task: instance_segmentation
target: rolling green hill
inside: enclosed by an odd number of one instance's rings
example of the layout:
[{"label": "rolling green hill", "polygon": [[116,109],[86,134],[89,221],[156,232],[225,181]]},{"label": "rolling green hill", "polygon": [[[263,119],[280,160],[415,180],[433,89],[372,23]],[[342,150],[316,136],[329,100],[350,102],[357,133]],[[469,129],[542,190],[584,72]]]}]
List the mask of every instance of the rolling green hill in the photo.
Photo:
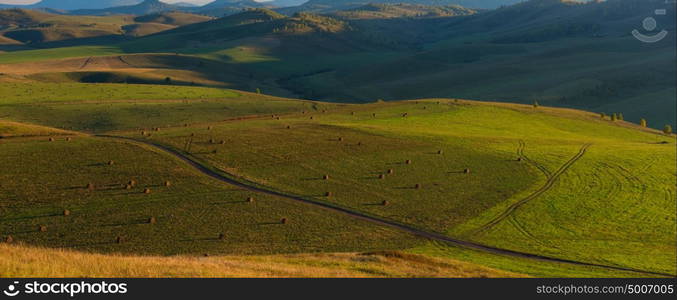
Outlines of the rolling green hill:
[{"label": "rolling green hill", "polygon": [[50,43],[56,46],[62,46],[66,43],[77,44],[100,43],[112,43],[117,42],[125,36],[144,36],[175,28],[181,26],[210,20],[210,17],[179,12],[160,13],[144,16],[135,17],[129,16],[109,16],[105,17],[89,16],[72,16],[57,14],[52,14],[33,10],[17,9],[0,10],[0,34],[8,41],[0,43],[0,45],[9,45],[19,43],[29,45],[33,47],[51,47]]},{"label": "rolling green hill", "polygon": [[[586,3],[545,0],[531,0],[523,3],[470,15],[437,17],[413,16],[400,5],[376,5],[376,11],[366,9],[340,12],[330,16],[303,14],[287,17],[266,9],[256,9],[211,21],[181,27],[122,43],[98,43],[79,46],[3,53],[0,57],[2,63],[128,53],[141,53],[153,55],[180,54],[205,60],[202,67],[191,68],[191,74],[176,73],[183,83],[198,82],[204,85],[223,86],[254,91],[258,88],[269,94],[288,97],[360,103],[377,99],[394,100],[427,97],[453,97],[495,101],[530,103],[534,101],[553,106],[580,108],[602,113],[623,113],[628,121],[638,122],[643,117],[653,128],[661,128],[666,124],[677,126],[674,115],[674,34],[656,44],[642,44],[628,33],[640,26],[648,11],[663,7],[662,1],[618,0]],[[131,35],[141,35],[168,28],[155,22],[127,26]],[[675,31],[674,8],[668,8],[666,16],[656,16],[659,25],[669,31]],[[178,69],[171,64],[156,67],[158,72]],[[34,78],[55,78],[51,75]],[[144,82],[156,82],[145,77]],[[124,73],[128,70],[110,71]]]},{"label": "rolling green hill", "polygon": [[[674,212],[675,137],[625,122],[599,118],[598,114],[556,108],[447,99],[437,99],[353,105],[282,99],[256,94],[191,87],[158,87],[143,85],[58,85],[64,95],[45,98],[56,86],[45,85],[11,95],[21,84],[6,90],[0,115],[10,120],[6,137],[0,140],[6,172],[2,172],[3,199],[0,232],[26,244],[104,252],[158,254],[256,254],[346,251],[399,250],[427,256],[453,258],[502,270],[537,276],[652,276],[675,273],[675,219]],[[580,263],[544,262],[468,248],[438,240],[427,241],[378,223],[354,220],[352,212],[369,218],[492,247]],[[125,139],[23,128],[17,121],[130,138]],[[199,165],[241,185],[224,184],[199,172]],[[321,206],[338,207],[348,215]],[[80,97],[86,94],[101,95],[96,99]],[[277,196],[256,189],[272,190]],[[131,179],[136,185],[125,187]]]}]

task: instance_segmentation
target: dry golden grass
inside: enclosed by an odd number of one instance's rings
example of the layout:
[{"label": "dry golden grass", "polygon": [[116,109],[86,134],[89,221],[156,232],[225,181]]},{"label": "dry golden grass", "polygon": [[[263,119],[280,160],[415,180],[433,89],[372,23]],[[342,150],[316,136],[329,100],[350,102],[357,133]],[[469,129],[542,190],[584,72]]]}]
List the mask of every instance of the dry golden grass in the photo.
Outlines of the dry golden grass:
[{"label": "dry golden grass", "polygon": [[304,254],[265,256],[182,257],[166,257],[107,255],[84,253],[67,250],[42,248],[20,245],[0,244],[0,277],[126,277],[141,278],[168,277],[356,277],[519,277],[523,275],[496,270],[464,262],[447,259],[441,259],[398,252],[387,252],[362,254],[354,253],[328,254]]}]

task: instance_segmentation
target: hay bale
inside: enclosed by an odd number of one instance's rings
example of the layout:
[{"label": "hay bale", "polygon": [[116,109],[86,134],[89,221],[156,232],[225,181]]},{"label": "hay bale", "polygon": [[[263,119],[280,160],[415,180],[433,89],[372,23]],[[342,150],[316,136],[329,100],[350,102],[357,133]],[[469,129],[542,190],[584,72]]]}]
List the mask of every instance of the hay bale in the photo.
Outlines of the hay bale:
[{"label": "hay bale", "polygon": [[225,240],[226,238],[226,234],[224,233],[219,233],[218,239],[221,240]]},{"label": "hay bale", "polygon": [[208,130],[212,130],[212,126],[208,126],[207,129]]},{"label": "hay bale", "polygon": [[276,117],[276,120],[280,120],[280,117]]},{"label": "hay bale", "polygon": [[87,189],[91,191],[95,189],[95,185],[92,183],[88,183],[86,187]]},{"label": "hay bale", "polygon": [[133,187],[138,183],[134,180],[130,180],[128,183],[129,186]]},{"label": "hay bale", "polygon": [[288,219],[286,218],[282,218],[280,221],[281,224],[286,224],[288,223]]},{"label": "hay bale", "polygon": [[288,125],[287,124],[286,129],[291,129],[291,127],[292,126]]},{"label": "hay bale", "polygon": [[222,145],[226,144],[226,141],[225,140],[221,140],[219,143]]},{"label": "hay bale", "polygon": [[422,187],[422,185],[420,184],[415,184],[414,188],[417,189],[421,189]]},{"label": "hay bale", "polygon": [[118,244],[122,244],[124,242],[124,238],[121,236],[117,236],[115,240],[116,243]]},{"label": "hay bale", "polygon": [[376,117],[376,113],[373,113],[372,116],[375,117]]},{"label": "hay bale", "polygon": [[355,115],[355,114],[354,110],[352,113],[351,111],[351,115]]},{"label": "hay bale", "polygon": [[381,204],[383,206],[388,206],[390,204],[389,201],[385,200],[383,200]]},{"label": "hay bale", "polygon": [[154,129],[154,131],[159,132],[160,130],[160,128],[158,127]]},{"label": "hay bale", "polygon": [[338,140],[340,142],[344,141],[344,138],[343,137],[339,137]]},{"label": "hay bale", "polygon": [[150,194],[152,192],[150,188],[145,188],[143,191],[144,194]]},{"label": "hay bale", "polygon": [[323,180],[329,180],[330,179],[329,175],[323,175]]},{"label": "hay bale", "polygon": [[404,162],[408,165],[412,164],[412,160],[407,160]]},{"label": "hay bale", "polygon": [[387,174],[394,174],[394,170],[392,169],[388,169],[387,172]]},{"label": "hay bale", "polygon": [[255,202],[255,198],[253,197],[248,197],[247,200],[248,203],[252,203]]},{"label": "hay bale", "polygon": [[314,120],[314,117],[312,116],[311,115],[310,120]]},{"label": "hay bale", "polygon": [[522,157],[518,157],[517,160],[519,162],[523,161],[523,158]]},{"label": "hay bale", "polygon": [[195,133],[191,133],[190,136],[191,137],[195,137]]},{"label": "hay bale", "polygon": [[358,146],[362,146],[363,145],[362,142],[358,142],[357,145]]},{"label": "hay bale", "polygon": [[469,168],[465,168],[467,169],[464,169],[463,173],[464,171],[464,174],[469,174],[471,172]]},{"label": "hay bale", "polygon": [[212,149],[212,154],[217,154],[218,152],[215,148],[213,151]]},{"label": "hay bale", "polygon": [[333,196],[333,193],[331,192],[326,192],[325,195],[325,197],[329,197]]},{"label": "hay bale", "polygon": [[437,154],[441,154],[439,155],[443,154],[443,151],[442,150],[438,150],[437,153]]},{"label": "hay bale", "polygon": [[157,223],[157,221],[155,217],[150,217],[147,222],[147,223],[152,225]]},{"label": "hay bale", "polygon": [[56,140],[54,138],[50,137],[49,140],[49,142],[53,142]]},{"label": "hay bale", "polygon": [[165,187],[170,187],[171,186],[171,182],[169,181],[165,181],[164,184]]},{"label": "hay bale", "polygon": [[66,140],[67,141],[69,142],[73,140],[72,139],[71,137],[67,137]]},{"label": "hay bale", "polygon": [[9,235],[5,237],[4,242],[10,244],[8,243],[13,243],[14,241],[13,237],[10,235]]},{"label": "hay bale", "polygon": [[383,174],[379,174],[378,178],[381,179],[385,179],[386,176]]},{"label": "hay bale", "polygon": [[215,140],[214,139],[210,139],[209,142],[210,144],[214,144],[215,142]]},{"label": "hay bale", "polygon": [[184,127],[188,127],[189,126],[186,122],[186,124],[184,124]]},{"label": "hay bale", "polygon": [[114,165],[116,163],[112,160],[110,160],[110,162],[109,160],[107,164],[110,166]]},{"label": "hay bale", "polygon": [[45,225],[42,225],[38,226],[38,231],[41,232],[47,232],[48,230],[47,226]]},{"label": "hay bale", "polygon": [[64,210],[63,211],[63,216],[70,216],[71,212],[70,210],[66,209]]}]

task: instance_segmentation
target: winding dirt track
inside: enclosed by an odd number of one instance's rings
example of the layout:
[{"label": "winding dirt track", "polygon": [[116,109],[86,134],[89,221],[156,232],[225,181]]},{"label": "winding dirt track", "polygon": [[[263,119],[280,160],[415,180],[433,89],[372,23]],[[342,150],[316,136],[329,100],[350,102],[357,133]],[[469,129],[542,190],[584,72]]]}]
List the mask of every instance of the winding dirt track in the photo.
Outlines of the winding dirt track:
[{"label": "winding dirt track", "polygon": [[581,266],[605,268],[611,270],[630,272],[654,276],[677,277],[673,274],[655,272],[629,268],[576,261],[533,254],[498,248],[453,238],[440,233],[430,232],[407,225],[365,214],[345,208],[322,202],[316,201],[293,195],[290,195],[230,178],[235,176],[226,172],[218,170],[229,176],[225,176],[213,170],[189,157],[179,151],[161,144],[135,138],[107,135],[94,135],[96,137],[113,139],[132,142],[149,146],[167,153],[183,161],[200,172],[219,181],[251,191],[304,203],[335,212],[341,213],[354,218],[406,232],[417,236],[444,243],[494,254],[558,263],[562,263]]},{"label": "winding dirt track", "polygon": [[[576,162],[584,156],[591,144],[584,144],[577,154],[558,169],[555,173],[551,174],[545,169],[541,167],[539,167],[544,173],[548,179],[542,187],[530,195],[511,205],[504,211],[486,224],[475,230],[471,233],[476,234],[488,230],[502,221],[509,216],[520,207],[551,189],[560,176]],[[527,157],[523,155],[523,150],[524,144],[521,142],[518,152],[523,159],[530,161]],[[535,164],[535,162],[531,162],[529,163]]]}]

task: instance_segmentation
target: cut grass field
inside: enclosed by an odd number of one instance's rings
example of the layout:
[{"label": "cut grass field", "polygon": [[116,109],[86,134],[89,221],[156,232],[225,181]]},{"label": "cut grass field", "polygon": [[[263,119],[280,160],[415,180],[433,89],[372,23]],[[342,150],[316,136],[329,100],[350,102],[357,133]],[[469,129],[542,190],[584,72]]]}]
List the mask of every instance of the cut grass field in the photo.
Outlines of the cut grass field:
[{"label": "cut grass field", "polygon": [[[484,104],[464,101],[428,100],[346,107],[324,113],[298,114],[268,119],[164,130],[149,139],[187,152],[198,160],[242,179],[292,194],[362,212],[427,230],[441,232],[490,245],[528,253],[546,254],[553,257],[675,274],[675,227],[674,204],[674,136],[666,136],[625,123],[601,120],[598,115],[570,110],[503,104]],[[508,209],[514,202],[520,205],[483,232],[475,232]],[[575,156],[584,145],[590,145],[588,150]],[[138,132],[132,132],[129,137],[141,138]],[[526,155],[530,160],[517,160]]]},{"label": "cut grass field", "polygon": [[44,137],[0,139],[1,162],[3,170],[0,174],[2,185],[0,192],[0,231],[4,237],[9,236],[16,242],[53,247],[102,252],[169,255],[306,253],[319,251],[342,252],[400,249],[420,243],[412,236],[298,203],[251,192],[217,182],[196,173],[171,157],[139,145],[79,136],[67,142],[64,136],[51,141]]},{"label": "cut grass field", "polygon": [[[624,122],[603,120],[597,114],[545,107],[439,99],[357,105],[335,105],[275,98],[239,92],[236,97],[212,100],[231,107],[228,117],[200,105],[211,101],[133,100],[139,105],[182,103],[183,114],[194,117],[193,123],[178,119],[173,108],[158,114],[108,114],[109,123],[98,123],[97,106],[123,112],[128,101],[104,97],[91,102],[74,99],[46,102],[27,96],[1,106],[13,120],[59,127],[72,118],[90,126],[89,131],[129,137],[172,148],[210,168],[243,182],[420,229],[503,249],[572,261],[665,274],[675,274],[674,168],[674,137]],[[508,256],[428,242],[400,232],[353,219],[310,206],[265,195],[256,196],[255,206],[245,202],[250,192],[216,183],[168,155],[137,143],[83,136],[70,141],[48,142],[45,137],[0,140],[10,171],[3,175],[4,196],[2,231],[27,244],[112,253],[177,254],[253,254],[386,250],[398,249],[427,256],[453,258],[512,272],[537,276],[568,276],[615,277],[644,276],[648,273],[626,272],[604,268]],[[122,185],[135,175],[153,192],[145,196],[140,188],[129,195]],[[84,186],[95,179],[94,186],[104,188],[90,193]],[[34,107],[59,111],[48,116]],[[71,218],[59,215],[65,208],[73,211]],[[225,245],[217,234],[227,230]],[[124,236],[125,243],[115,244],[116,236]],[[143,224],[155,215],[156,225]],[[575,156],[584,145],[590,145],[586,152]],[[37,231],[39,225],[47,226],[48,232]],[[162,187],[165,180],[172,181],[171,187]],[[103,85],[108,88],[123,88],[127,86]],[[35,175],[42,169],[55,171]],[[74,158],[64,153],[82,153]],[[60,160],[39,157],[69,157]],[[288,218],[288,224],[280,224],[281,218]]]}]

